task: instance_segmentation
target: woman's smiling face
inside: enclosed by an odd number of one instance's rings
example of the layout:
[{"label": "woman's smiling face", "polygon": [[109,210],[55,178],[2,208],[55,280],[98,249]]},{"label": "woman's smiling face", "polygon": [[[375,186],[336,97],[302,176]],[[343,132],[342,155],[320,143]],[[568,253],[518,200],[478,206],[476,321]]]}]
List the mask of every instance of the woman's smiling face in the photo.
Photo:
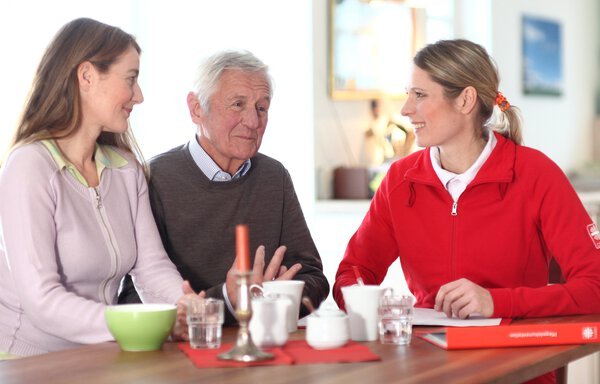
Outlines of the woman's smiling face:
[{"label": "woman's smiling face", "polygon": [[464,117],[458,105],[459,99],[449,100],[444,94],[444,87],[432,80],[428,73],[414,64],[407,89],[408,97],[401,111],[402,115],[409,117],[414,128],[416,139],[416,144],[421,147],[442,146],[449,143],[465,134],[472,135],[464,121]]},{"label": "woman's smiling face", "polygon": [[135,48],[131,47],[111,65],[107,73],[101,73],[95,68],[89,69],[89,75],[94,79],[89,92],[89,96],[84,98],[84,122],[95,127],[99,126],[102,131],[118,133],[124,133],[128,128],[128,120],[134,105],[143,102],[143,96],[137,80],[139,71],[139,63],[140,57]]}]

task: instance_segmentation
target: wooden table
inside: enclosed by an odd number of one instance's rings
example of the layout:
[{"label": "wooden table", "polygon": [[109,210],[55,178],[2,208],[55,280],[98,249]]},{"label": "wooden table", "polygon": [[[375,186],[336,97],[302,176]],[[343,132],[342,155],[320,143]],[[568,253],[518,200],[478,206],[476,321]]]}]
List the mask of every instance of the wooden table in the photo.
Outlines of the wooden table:
[{"label": "wooden table", "polygon": [[[197,369],[177,347],[176,343],[166,343],[161,351],[147,352],[122,352],[116,343],[105,343],[32,357],[0,362],[0,384],[27,383],[188,383],[192,382],[242,384],[296,383],[300,384],[321,383],[369,383],[514,383],[526,380],[556,369],[584,356],[600,351],[600,343],[579,345],[446,351],[414,336],[411,345],[407,347],[381,344],[377,342],[365,343],[381,357],[381,361],[349,364],[323,364],[210,369]],[[549,319],[525,320],[514,322],[520,324],[524,323],[558,321],[573,322],[578,321],[600,321],[600,314]],[[234,341],[237,329],[224,329],[224,341]],[[292,337],[298,339],[304,338],[304,330],[299,330]]]}]

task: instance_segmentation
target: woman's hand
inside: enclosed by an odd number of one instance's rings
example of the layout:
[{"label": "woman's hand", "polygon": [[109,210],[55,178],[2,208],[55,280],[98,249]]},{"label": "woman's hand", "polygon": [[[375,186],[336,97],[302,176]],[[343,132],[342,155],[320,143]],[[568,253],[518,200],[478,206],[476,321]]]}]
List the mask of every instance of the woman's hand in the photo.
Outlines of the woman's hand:
[{"label": "woman's hand", "polygon": [[487,318],[493,316],[494,306],[492,296],[488,290],[464,278],[460,279],[443,285],[439,290],[436,296],[434,309],[445,313],[449,317],[458,317],[462,319],[466,319],[473,314],[477,314]]},{"label": "woman's hand", "polygon": [[171,336],[173,340],[185,341],[189,341],[188,327],[187,322],[187,302],[190,298],[195,297],[199,297],[204,298],[206,292],[202,291],[198,294],[195,293],[191,287],[191,286],[187,280],[183,282],[182,289],[183,295],[178,301],[176,306],[177,306],[176,322],[172,331]]}]

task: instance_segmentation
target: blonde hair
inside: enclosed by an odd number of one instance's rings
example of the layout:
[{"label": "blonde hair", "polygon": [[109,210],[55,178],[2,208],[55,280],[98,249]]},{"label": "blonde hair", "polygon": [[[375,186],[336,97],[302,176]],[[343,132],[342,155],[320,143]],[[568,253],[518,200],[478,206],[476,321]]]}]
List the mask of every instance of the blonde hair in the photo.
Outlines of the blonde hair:
[{"label": "blonde hair", "polygon": [[502,111],[495,101],[498,96],[499,76],[496,64],[483,47],[470,41],[461,39],[443,40],[428,45],[419,51],[414,58],[414,64],[428,73],[432,80],[441,85],[444,89],[445,98],[452,99],[457,98],[464,88],[471,86],[476,89],[478,97],[478,111],[481,122],[481,134],[485,135],[485,127],[489,127],[518,144],[522,144],[522,121],[520,112],[517,107],[508,104]]}]

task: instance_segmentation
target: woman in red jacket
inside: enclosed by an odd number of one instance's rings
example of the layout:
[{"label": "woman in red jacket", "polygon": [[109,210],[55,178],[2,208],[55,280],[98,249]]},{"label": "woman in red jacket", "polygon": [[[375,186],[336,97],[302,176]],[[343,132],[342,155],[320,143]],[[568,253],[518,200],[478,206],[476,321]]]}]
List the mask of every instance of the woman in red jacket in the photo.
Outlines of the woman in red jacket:
[{"label": "woman in red jacket", "polygon": [[[600,312],[600,235],[562,170],[540,151],[521,146],[521,131],[518,110],[498,91],[499,77],[494,64],[484,48],[467,40],[446,40],[427,46],[416,55],[403,114],[411,119],[415,131],[417,144],[425,149],[399,160],[392,165],[376,194],[362,223],[351,239],[337,273],[333,292],[336,302],[343,307],[341,287],[356,284],[352,266],[357,266],[366,284],[381,284],[391,263],[399,258],[410,290],[416,296],[416,306],[432,308],[463,319],[476,312],[487,317],[536,317]],[[548,265],[552,256],[557,261],[566,280],[564,284],[548,285]]]}]

